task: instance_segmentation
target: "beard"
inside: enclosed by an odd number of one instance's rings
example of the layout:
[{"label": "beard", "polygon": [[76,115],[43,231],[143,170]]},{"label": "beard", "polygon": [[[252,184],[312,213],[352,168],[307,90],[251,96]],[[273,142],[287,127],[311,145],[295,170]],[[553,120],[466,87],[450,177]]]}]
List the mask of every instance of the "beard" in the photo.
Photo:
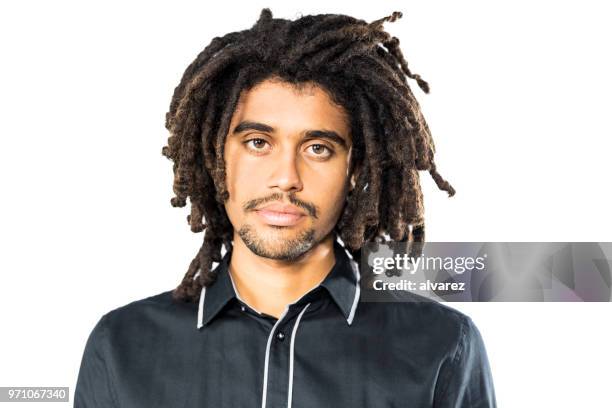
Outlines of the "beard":
[{"label": "beard", "polygon": [[301,232],[297,237],[290,239],[267,237],[260,235],[250,224],[245,224],[238,230],[238,234],[246,246],[255,254],[262,257],[278,260],[287,261],[295,261],[312,248],[315,244],[315,230],[311,228]]}]

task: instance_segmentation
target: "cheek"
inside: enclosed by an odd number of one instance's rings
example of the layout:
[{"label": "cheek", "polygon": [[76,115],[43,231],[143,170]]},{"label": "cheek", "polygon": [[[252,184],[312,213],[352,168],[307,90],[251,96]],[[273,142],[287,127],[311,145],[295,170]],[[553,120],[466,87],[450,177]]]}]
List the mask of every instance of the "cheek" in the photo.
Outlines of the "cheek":
[{"label": "cheek", "polygon": [[321,220],[325,219],[327,222],[331,222],[338,217],[340,212],[343,208],[346,197],[348,191],[346,183],[347,183],[346,169],[340,168],[332,170],[330,169],[323,174],[313,174],[308,184],[310,187],[310,194],[317,203],[321,211]]},{"label": "cheek", "polygon": [[252,178],[250,183],[245,175],[249,173],[245,171],[244,164],[236,154],[232,147],[226,145],[225,164],[225,173],[226,187],[229,193],[229,198],[225,203],[225,208],[229,218],[233,225],[239,222],[242,216],[241,206],[245,202],[245,198],[249,197],[249,188],[252,184]]},{"label": "cheek", "polygon": [[248,193],[249,188],[254,184],[259,177],[257,173],[258,168],[252,164],[248,157],[240,154],[239,146],[235,143],[227,143],[224,159],[225,159],[226,185],[231,197],[232,196],[239,198],[245,196],[245,192]]},{"label": "cheek", "polygon": [[245,216],[244,212],[242,208],[247,201],[263,197],[272,192],[264,190],[266,177],[271,170],[257,158],[241,152],[241,146],[235,146],[226,145],[225,164],[225,171],[226,187],[229,193],[229,198],[225,204],[226,211],[233,224],[240,223]]}]

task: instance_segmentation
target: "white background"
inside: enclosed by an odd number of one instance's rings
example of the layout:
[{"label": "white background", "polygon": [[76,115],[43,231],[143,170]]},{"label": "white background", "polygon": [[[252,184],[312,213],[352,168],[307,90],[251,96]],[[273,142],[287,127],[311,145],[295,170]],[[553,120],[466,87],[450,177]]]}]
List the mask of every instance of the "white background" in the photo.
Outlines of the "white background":
[{"label": "white background", "polygon": [[[201,243],[202,235],[191,234],[186,223],[187,208],[171,208],[172,164],[160,154],[167,137],[163,118],[184,69],[214,36],[253,26],[263,6],[271,7],[275,17],[294,18],[301,14],[339,12],[370,21],[400,10],[405,17],[385,27],[398,38],[411,68],[431,84],[432,92],[427,96],[411,81],[436,141],[438,170],[458,191],[453,199],[437,189],[427,172],[422,173],[429,241],[611,241],[610,192],[610,144],[609,97],[612,93],[609,14],[601,2],[476,2],[376,1],[361,5],[323,1],[293,2],[168,2],[3,2],[0,8],[0,114],[2,198],[0,202],[0,318],[0,386],[70,386],[71,400],[85,342],[98,319],[111,309],[176,287]],[[473,318],[483,335],[491,363],[499,407],[610,407],[608,390],[612,360],[612,303],[453,303]]]}]

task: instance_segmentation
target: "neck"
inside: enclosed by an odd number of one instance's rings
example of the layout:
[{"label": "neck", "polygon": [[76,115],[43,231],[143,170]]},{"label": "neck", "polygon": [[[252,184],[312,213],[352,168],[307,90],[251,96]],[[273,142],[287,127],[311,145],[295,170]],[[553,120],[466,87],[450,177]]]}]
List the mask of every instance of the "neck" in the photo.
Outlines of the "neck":
[{"label": "neck", "polygon": [[233,246],[229,268],[235,287],[242,300],[257,311],[279,318],[288,304],[293,303],[321,283],[334,266],[335,260],[333,247],[335,238],[334,233],[330,233],[300,258],[295,261],[284,261],[260,257],[247,248],[239,236],[234,236]]}]

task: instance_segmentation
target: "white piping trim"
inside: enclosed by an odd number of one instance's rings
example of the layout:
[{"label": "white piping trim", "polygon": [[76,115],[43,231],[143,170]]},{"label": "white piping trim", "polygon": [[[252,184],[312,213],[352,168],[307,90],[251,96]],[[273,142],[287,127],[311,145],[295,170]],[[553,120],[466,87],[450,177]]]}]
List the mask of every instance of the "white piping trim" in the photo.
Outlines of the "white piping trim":
[{"label": "white piping trim", "polygon": [[302,310],[298,316],[294,327],[292,331],[290,347],[289,373],[288,399],[287,408],[291,408],[292,406],[293,377],[294,357],[294,345],[297,329],[303,314],[310,305],[309,302]]},{"label": "white piping trim", "polygon": [[238,300],[239,300],[243,303],[248,305],[249,307],[260,315],[262,314],[261,312],[257,310],[246,302],[241,298],[237,289],[234,283],[231,272],[228,266],[228,270],[227,271],[230,278],[231,283],[234,290],[234,292]]},{"label": "white piping trim", "polygon": [[351,325],[354,317],[360,296],[360,273],[355,263],[350,261],[352,269],[355,275],[356,281],[355,294],[353,302],[349,315],[347,319],[348,324]]},{"label": "white piping trim", "polygon": [[206,291],[206,287],[204,286],[203,285],[201,292],[199,301],[198,314],[198,318],[197,329],[200,329],[203,325],[203,312],[204,300]]},{"label": "white piping trim", "polygon": [[263,382],[262,401],[262,408],[266,408],[267,392],[268,372],[269,356],[271,341],[276,328],[285,316],[289,309],[289,306],[287,306],[283,313],[278,319],[271,330],[268,339],[266,349],[265,357],[264,376]]}]

